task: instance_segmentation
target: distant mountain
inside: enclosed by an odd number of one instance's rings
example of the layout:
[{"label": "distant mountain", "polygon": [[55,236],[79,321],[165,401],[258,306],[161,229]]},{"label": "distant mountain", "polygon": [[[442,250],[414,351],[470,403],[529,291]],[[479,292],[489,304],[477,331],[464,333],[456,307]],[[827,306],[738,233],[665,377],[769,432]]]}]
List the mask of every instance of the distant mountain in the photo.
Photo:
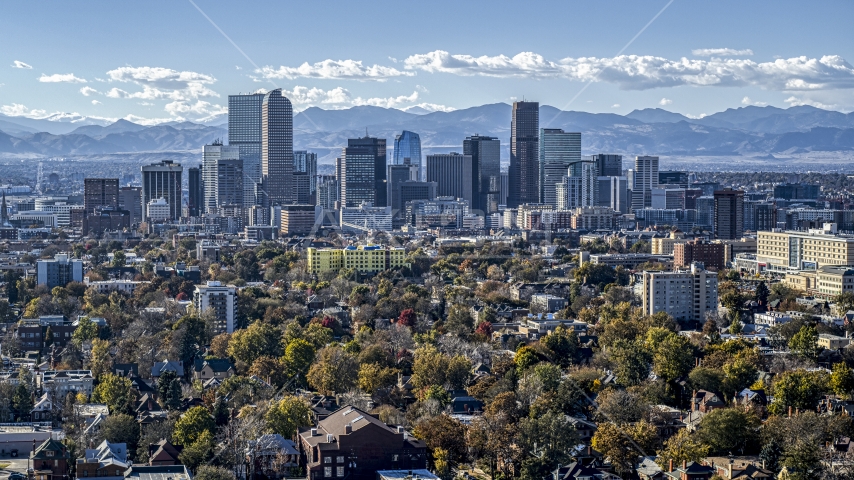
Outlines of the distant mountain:
[{"label": "distant mountain", "polygon": [[[658,108],[636,110],[626,115],[564,111],[543,104],[540,109],[540,127],[582,132],[582,153],[610,152],[627,155],[648,154],[689,156],[696,155],[743,155],[774,160],[770,155],[817,151],[854,152],[854,115],[803,106],[786,109],[752,106],[731,109],[701,118],[694,119]],[[448,112],[416,112],[369,106],[363,106],[342,110],[325,110],[313,107],[294,116],[294,145],[296,149],[308,149],[317,152],[321,163],[331,163],[349,139],[369,135],[387,139],[389,149],[393,148],[394,137],[405,129],[420,134],[424,154],[461,151],[464,137],[475,134],[495,136],[501,140],[502,158],[509,159],[509,145],[511,106],[502,102]],[[122,120],[106,125],[79,125],[63,123],[69,129],[64,133],[34,131],[47,121],[24,122],[23,117],[7,117],[15,121],[0,118],[0,153],[52,156],[177,151],[197,151],[204,145],[218,139],[227,141],[227,118],[216,119],[222,124],[215,125],[186,122],[171,122],[155,126],[145,126]]]},{"label": "distant mountain", "polygon": [[[111,123],[110,121],[97,120],[82,116],[76,117],[51,117],[43,119],[33,119],[21,116],[12,116],[0,115],[0,121],[10,122],[20,127],[26,127],[31,133],[42,132],[47,132],[58,135],[69,133],[81,126],[90,125],[98,125],[105,126]],[[0,130],[6,131],[1,126]]]}]

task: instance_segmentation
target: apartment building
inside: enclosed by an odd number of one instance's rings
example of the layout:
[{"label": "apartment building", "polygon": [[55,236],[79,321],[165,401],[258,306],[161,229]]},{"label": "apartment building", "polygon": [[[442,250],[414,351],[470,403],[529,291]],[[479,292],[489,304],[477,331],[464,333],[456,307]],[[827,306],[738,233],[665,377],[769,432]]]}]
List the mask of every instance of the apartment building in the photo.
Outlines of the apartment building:
[{"label": "apartment building", "polygon": [[688,270],[669,272],[643,272],[643,284],[642,307],[645,314],[650,315],[660,312],[665,312],[678,321],[685,322],[704,322],[707,312],[717,311],[718,301],[718,284],[716,272],[707,272],[701,263],[693,263]]},{"label": "apartment building", "polygon": [[329,271],[337,272],[342,269],[354,269],[361,274],[373,274],[393,268],[406,266],[406,250],[402,247],[385,247],[377,245],[360,245],[358,246],[349,246],[343,249],[319,249],[311,247],[307,249],[307,268],[310,273],[317,274]]},{"label": "apartment building", "polygon": [[236,286],[224,286],[218,281],[209,281],[204,285],[196,286],[193,298],[193,303],[196,309],[199,314],[204,314],[211,311],[214,318],[213,323],[215,333],[234,333],[236,321]]}]

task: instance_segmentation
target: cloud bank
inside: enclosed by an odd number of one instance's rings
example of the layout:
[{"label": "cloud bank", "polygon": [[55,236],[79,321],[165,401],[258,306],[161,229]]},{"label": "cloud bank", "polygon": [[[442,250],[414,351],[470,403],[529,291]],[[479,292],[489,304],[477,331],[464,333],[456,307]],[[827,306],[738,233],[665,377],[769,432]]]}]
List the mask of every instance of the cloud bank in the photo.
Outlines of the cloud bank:
[{"label": "cloud bank", "polygon": [[276,69],[270,66],[266,66],[254,71],[259,74],[265,79],[287,79],[291,80],[299,78],[364,80],[384,81],[390,78],[416,75],[410,71],[403,71],[390,67],[376,65],[364,66],[361,61],[353,60],[334,60],[328,59],[314,64],[304,63],[298,67],[289,67],[281,66]]},{"label": "cloud bank", "polygon": [[87,83],[87,80],[77,77],[72,73],[67,74],[59,74],[47,75],[43,74],[39,77],[38,81],[44,83]]},{"label": "cloud bank", "polygon": [[727,48],[711,48],[707,49],[696,49],[692,50],[692,54],[696,56],[705,56],[709,57],[716,56],[751,56],[755,53],[750,49],[744,49],[740,50]]}]

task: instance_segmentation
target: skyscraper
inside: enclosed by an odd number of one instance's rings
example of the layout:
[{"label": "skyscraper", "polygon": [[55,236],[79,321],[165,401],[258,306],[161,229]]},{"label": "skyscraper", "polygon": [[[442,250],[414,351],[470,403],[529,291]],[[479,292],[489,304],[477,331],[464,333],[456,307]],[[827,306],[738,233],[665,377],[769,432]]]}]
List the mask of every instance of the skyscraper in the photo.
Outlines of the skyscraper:
[{"label": "skyscraper", "polygon": [[596,164],[596,167],[599,171],[599,177],[619,177],[623,175],[623,155],[610,155],[601,153],[597,155],[593,155],[593,160]]},{"label": "skyscraper", "polygon": [[599,185],[597,173],[597,168],[594,162],[590,161],[584,161],[577,163],[568,176],[564,176],[561,181],[555,185],[555,206],[560,210],[574,209],[581,207],[589,207],[596,206],[599,200]]},{"label": "skyscraper", "polygon": [[256,204],[256,189],[262,178],[261,167],[262,105],[265,94],[261,93],[252,94],[230,95],[228,99],[228,146],[236,146],[239,150],[239,157],[243,162],[244,184],[244,207],[249,207]]},{"label": "skyscraper", "polygon": [[470,210],[482,212],[483,216],[497,211],[500,203],[501,183],[500,160],[500,139],[493,137],[476,135],[465,138],[463,146],[463,154],[472,156],[473,205]]},{"label": "skyscraper", "polygon": [[152,200],[163,198],[169,203],[170,218],[174,220],[181,217],[182,209],[182,179],[183,167],[170,160],[163,160],[161,162],[141,167],[143,180],[142,184],[142,207],[144,216],[149,216],[146,207]]},{"label": "skyscraper", "polygon": [[554,129],[547,128],[540,129],[539,142],[539,168],[540,194],[539,203],[557,206],[557,201],[555,190],[555,185],[560,183],[569,170],[570,166],[581,162],[581,133],[573,132],[565,132],[561,129]]},{"label": "skyscraper", "polygon": [[86,178],[84,181],[84,208],[87,213],[94,213],[95,207],[109,207],[117,209],[119,201],[119,182],[118,178]]},{"label": "skyscraper", "polygon": [[472,163],[472,156],[453,152],[449,154],[427,155],[427,182],[437,182],[437,197],[450,196],[456,198],[462,198],[472,204],[474,195],[472,177],[473,170]]},{"label": "skyscraper", "polygon": [[135,187],[128,186],[124,187],[121,187],[119,193],[119,209],[130,211],[130,217],[129,221],[131,225],[141,222],[143,218],[142,195],[142,191],[141,187]]},{"label": "skyscraper", "polygon": [[203,146],[203,177],[204,191],[202,209],[205,214],[215,212],[224,207],[243,207],[244,194],[243,183],[244,178],[243,165],[238,147],[230,145],[226,146],[216,143]]},{"label": "skyscraper", "polygon": [[373,203],[375,207],[384,207],[388,205],[388,200],[386,197],[388,193],[388,188],[386,184],[386,166],[388,162],[385,139],[366,136],[362,138],[351,138],[347,140],[347,149],[354,148],[360,149],[360,155],[368,155],[373,157],[373,168],[372,172],[374,185]]},{"label": "skyscraper", "polygon": [[655,156],[637,156],[635,160],[635,167],[632,172],[633,178],[631,182],[632,195],[631,210],[638,210],[651,206],[652,199],[651,194],[652,188],[658,187],[659,177],[659,157]]},{"label": "skyscraper", "polygon": [[417,176],[414,180],[420,180],[422,173],[422,161],[420,137],[417,133],[404,130],[402,133],[395,136],[393,158],[392,165],[402,165],[406,163],[405,159],[409,159],[409,164],[417,166]]},{"label": "skyscraper", "polygon": [[267,204],[271,205],[276,204],[283,205],[295,202],[292,174],[294,165],[293,144],[293,116],[292,105],[289,99],[281,95],[281,89],[275,89],[265,95],[262,102],[261,115],[261,165],[262,181]]},{"label": "skyscraper", "polygon": [[304,150],[294,151],[294,173],[305,173],[310,179],[309,193],[314,196],[316,189],[317,165],[317,154],[313,152],[309,152]]},{"label": "skyscraper", "polygon": [[732,240],[741,238],[744,231],[744,192],[727,188],[714,192],[714,226],[715,234],[718,239],[728,239]]},{"label": "skyscraper", "polygon": [[202,209],[203,195],[204,194],[200,168],[196,167],[192,167],[188,169],[188,215],[192,217],[199,216]]},{"label": "skyscraper", "polygon": [[[400,186],[403,182],[412,181],[417,181],[418,174],[416,165],[406,164],[393,164],[387,166],[387,182],[388,189],[387,196],[394,216],[399,218],[403,205],[401,202],[400,190]],[[404,160],[409,162],[409,156]]]},{"label": "skyscraper", "polygon": [[625,176],[600,176],[597,178],[598,188],[598,199],[597,206],[608,207],[621,213],[629,213],[629,205],[627,179]]},{"label": "skyscraper", "polygon": [[510,150],[509,188],[508,207],[514,208],[526,203],[537,203],[539,199],[538,135],[539,131],[539,102],[514,102],[512,112]]}]

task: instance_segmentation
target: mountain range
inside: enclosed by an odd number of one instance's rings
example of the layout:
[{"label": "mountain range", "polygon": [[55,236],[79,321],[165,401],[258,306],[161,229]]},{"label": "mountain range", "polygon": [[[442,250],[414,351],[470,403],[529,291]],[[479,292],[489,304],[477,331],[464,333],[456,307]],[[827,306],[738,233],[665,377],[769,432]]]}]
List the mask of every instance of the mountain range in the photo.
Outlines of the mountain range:
[{"label": "mountain range", "polygon": [[[815,152],[854,152],[854,113],[848,114],[805,106],[786,108],[750,106],[732,109],[699,118],[693,118],[658,108],[636,110],[626,115],[564,111],[545,105],[540,107],[540,127],[582,132],[583,154],[603,152],[631,155],[652,154],[676,156],[711,155],[756,157]],[[509,158],[511,105],[499,103],[446,112],[407,111],[368,106],[362,106],[341,110],[325,110],[313,107],[298,113],[294,119],[294,148],[317,151],[322,164],[332,162],[348,139],[365,135],[386,138],[390,149],[396,134],[405,129],[420,133],[424,154],[461,150],[464,136],[476,134],[496,136],[502,140],[502,158]],[[122,120],[106,125],[92,124],[77,126],[73,124],[13,117],[0,116],[0,154],[24,154],[28,156],[60,156],[197,150],[214,140],[227,138],[227,124],[205,125],[188,122],[173,122],[152,126],[145,126]]]}]

